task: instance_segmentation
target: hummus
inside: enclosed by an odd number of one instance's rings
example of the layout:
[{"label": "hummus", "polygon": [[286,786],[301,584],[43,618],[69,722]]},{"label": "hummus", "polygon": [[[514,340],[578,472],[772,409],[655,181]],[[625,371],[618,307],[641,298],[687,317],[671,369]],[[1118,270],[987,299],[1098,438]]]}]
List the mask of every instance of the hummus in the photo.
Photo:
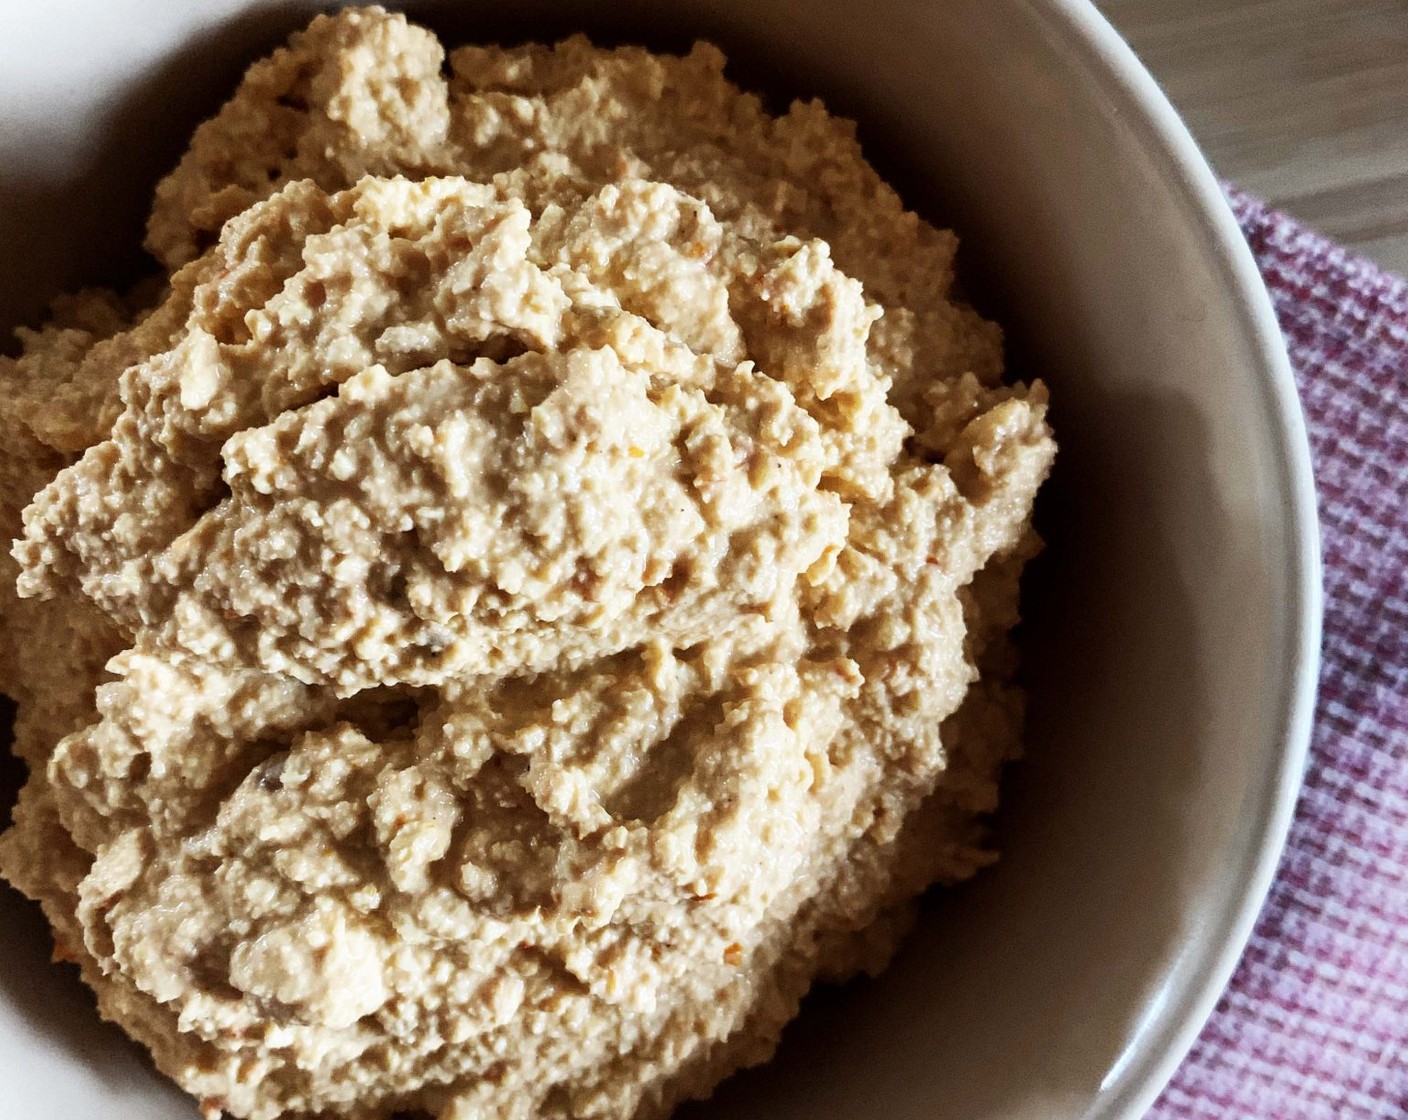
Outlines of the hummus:
[{"label": "hummus", "polygon": [[32,772],[0,851],[4,876],[44,905],[61,959],[76,961],[101,1007],[214,1117],[634,1118],[658,1116],[769,1054],[809,985],[883,967],[925,886],[962,880],[990,861],[982,821],[1019,736],[1020,694],[1010,685],[1018,571],[1035,549],[1029,510],[1054,454],[1043,387],[1002,384],[999,332],[952,297],[954,239],[911,214],[862,158],[851,127],[812,101],[776,118],[722,77],[722,55],[705,45],[680,58],[586,43],[453,51],[399,16],[368,7],[321,18],[252,70],[157,192],[147,245],[169,272],[160,292],[70,296],[0,369],[0,517],[15,546],[0,576],[0,684],[20,703],[15,745]]}]

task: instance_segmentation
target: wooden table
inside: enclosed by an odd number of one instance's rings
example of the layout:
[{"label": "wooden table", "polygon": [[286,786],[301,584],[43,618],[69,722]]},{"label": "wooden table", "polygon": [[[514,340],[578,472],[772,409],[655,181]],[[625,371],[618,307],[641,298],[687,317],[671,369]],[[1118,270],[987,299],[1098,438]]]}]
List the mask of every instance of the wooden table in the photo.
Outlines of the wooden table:
[{"label": "wooden table", "polygon": [[1131,43],[1185,117],[1219,175],[1280,206],[1343,243],[1408,276],[1408,0],[1097,0],[1104,12]]}]

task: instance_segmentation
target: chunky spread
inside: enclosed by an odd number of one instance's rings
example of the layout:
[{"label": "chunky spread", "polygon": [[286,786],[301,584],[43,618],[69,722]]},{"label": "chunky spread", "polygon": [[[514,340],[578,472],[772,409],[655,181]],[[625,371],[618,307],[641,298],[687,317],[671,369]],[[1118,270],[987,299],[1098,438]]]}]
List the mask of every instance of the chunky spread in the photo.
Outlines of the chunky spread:
[{"label": "chunky spread", "polygon": [[169,273],[160,292],[69,296],[0,368],[0,517],[15,545],[0,578],[0,683],[19,703],[16,746],[32,773],[0,851],[3,874],[45,906],[61,957],[78,962],[105,1015],[138,1039],[212,1117],[630,1118],[656,1116],[766,1056],[812,982],[882,968],[925,886],[964,879],[990,860],[982,823],[1019,732],[1020,696],[1010,683],[1018,571],[1036,547],[1029,512],[1054,454],[1042,387],[1002,383],[999,333],[952,296],[954,239],[911,214],[861,157],[850,125],[805,102],[776,119],[722,77],[723,57],[706,45],[681,58],[587,44],[454,50],[400,17],[369,7],[319,19],[250,73],[157,192],[147,244]]}]

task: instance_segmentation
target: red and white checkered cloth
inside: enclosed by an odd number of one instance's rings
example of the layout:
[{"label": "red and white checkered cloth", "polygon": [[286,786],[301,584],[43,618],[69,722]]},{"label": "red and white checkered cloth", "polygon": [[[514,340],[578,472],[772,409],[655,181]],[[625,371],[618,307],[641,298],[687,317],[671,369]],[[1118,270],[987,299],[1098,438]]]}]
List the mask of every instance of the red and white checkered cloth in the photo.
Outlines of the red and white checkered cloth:
[{"label": "red and white checkered cloth", "polygon": [[1277,879],[1235,975],[1194,1048],[1152,1111],[1148,1120],[1403,1120],[1408,1117],[1408,285],[1250,198],[1233,192],[1231,202],[1269,288],[1288,346],[1309,428],[1321,519],[1325,591],[1323,664],[1311,757],[1303,791]]}]

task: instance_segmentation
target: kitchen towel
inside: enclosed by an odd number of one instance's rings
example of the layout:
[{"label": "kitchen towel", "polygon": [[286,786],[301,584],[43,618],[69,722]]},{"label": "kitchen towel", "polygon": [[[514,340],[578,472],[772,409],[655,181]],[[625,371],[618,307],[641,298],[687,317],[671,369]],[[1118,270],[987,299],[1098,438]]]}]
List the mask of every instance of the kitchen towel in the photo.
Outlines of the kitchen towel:
[{"label": "kitchen towel", "polygon": [[1275,883],[1233,979],[1188,1057],[1148,1116],[1152,1120],[1403,1120],[1408,1117],[1408,573],[1408,284],[1249,197],[1231,190],[1230,200],[1264,277],[1286,338],[1307,422],[1315,470],[1324,562],[1324,637],[1317,713],[1305,784]]}]

